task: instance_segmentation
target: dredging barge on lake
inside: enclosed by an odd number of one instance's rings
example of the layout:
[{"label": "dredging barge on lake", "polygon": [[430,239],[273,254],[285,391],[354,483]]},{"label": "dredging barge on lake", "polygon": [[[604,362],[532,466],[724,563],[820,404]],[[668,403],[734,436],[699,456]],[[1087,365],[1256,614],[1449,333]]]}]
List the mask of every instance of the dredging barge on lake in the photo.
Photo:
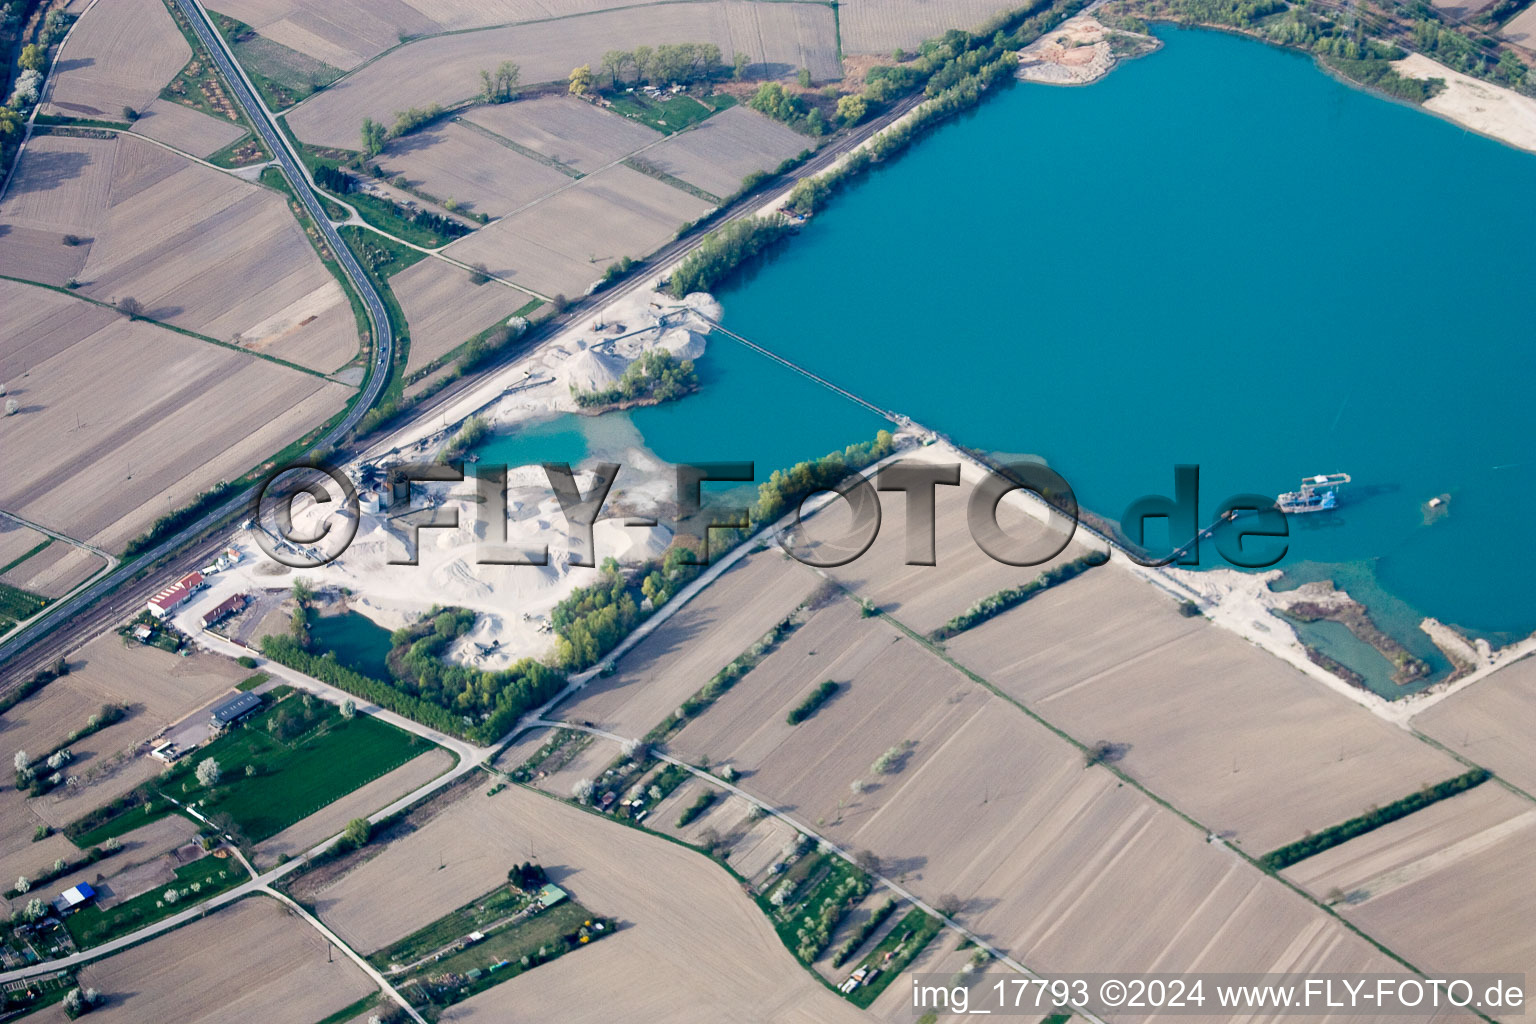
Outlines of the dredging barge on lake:
[{"label": "dredging barge on lake", "polygon": [[1335,473],[1305,477],[1299,490],[1280,494],[1276,500],[1276,508],[1287,514],[1300,514],[1335,510],[1338,506],[1340,488],[1351,481],[1350,475],[1345,473]]}]

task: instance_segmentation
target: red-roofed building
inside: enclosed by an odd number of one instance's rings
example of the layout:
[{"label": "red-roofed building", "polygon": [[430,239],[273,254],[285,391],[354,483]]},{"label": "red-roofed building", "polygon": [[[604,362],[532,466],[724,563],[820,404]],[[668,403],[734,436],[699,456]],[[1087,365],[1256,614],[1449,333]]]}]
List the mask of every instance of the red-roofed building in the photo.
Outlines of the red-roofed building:
[{"label": "red-roofed building", "polygon": [[204,628],[211,627],[227,617],[244,609],[248,600],[248,594],[240,593],[230,597],[208,612],[203,615],[202,619]]},{"label": "red-roofed building", "polygon": [[181,578],[172,585],[159,592],[147,602],[147,608],[154,617],[163,619],[192,596],[198,590],[205,586],[204,576],[199,572],[193,572]]}]

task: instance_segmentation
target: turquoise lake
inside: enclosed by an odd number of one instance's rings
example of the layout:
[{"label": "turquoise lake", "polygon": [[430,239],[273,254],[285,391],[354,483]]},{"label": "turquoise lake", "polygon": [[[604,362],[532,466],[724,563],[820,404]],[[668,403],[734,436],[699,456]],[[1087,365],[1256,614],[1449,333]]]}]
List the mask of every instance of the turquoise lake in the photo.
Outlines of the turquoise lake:
[{"label": "turquoise lake", "polygon": [[[1201,521],[1229,494],[1291,490],[1303,475],[1344,470],[1355,478],[1340,513],[1292,521],[1288,583],[1333,577],[1369,603],[1382,625],[1439,665],[1445,664],[1415,625],[1426,614],[1502,643],[1536,628],[1536,602],[1529,594],[1536,552],[1524,529],[1536,499],[1536,405],[1528,395],[1536,364],[1530,303],[1536,288],[1536,158],[1333,80],[1306,57],[1221,33],[1160,29],[1167,46],[1086,88],[1010,87],[841,195],[789,244],[720,293],[727,326],[883,406],[899,411],[972,447],[1042,456],[1071,482],[1082,505],[1115,519],[1139,495],[1172,492],[1175,463],[1201,466]],[[718,335],[701,364],[701,394],[624,417],[662,459],[756,460],[759,474],[871,436],[882,420]],[[568,417],[547,426],[551,451],[585,452]],[[1449,514],[1426,525],[1425,501],[1449,493]],[[1204,546],[1202,564],[1219,564],[1213,545]]]}]

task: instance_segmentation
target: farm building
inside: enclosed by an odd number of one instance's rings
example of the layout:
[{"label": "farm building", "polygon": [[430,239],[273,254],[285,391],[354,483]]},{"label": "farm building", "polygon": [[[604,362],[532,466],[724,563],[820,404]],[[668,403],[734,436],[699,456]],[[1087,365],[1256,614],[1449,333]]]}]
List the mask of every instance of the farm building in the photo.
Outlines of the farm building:
[{"label": "farm building", "polygon": [[163,619],[192,596],[196,592],[206,585],[203,574],[199,572],[192,572],[181,578],[149,599],[147,606],[150,613],[157,618]]},{"label": "farm building", "polygon": [[87,883],[82,882],[64,891],[53,903],[54,908],[61,916],[72,912],[80,907],[92,902],[96,896],[94,889]]},{"label": "farm building", "polygon": [[242,592],[231,596],[203,615],[202,620],[204,628],[208,628],[228,617],[244,609],[250,596]]},{"label": "farm building", "polygon": [[248,692],[240,694],[214,707],[209,715],[215,732],[220,732],[253,712],[261,703],[261,697],[257,694]]}]

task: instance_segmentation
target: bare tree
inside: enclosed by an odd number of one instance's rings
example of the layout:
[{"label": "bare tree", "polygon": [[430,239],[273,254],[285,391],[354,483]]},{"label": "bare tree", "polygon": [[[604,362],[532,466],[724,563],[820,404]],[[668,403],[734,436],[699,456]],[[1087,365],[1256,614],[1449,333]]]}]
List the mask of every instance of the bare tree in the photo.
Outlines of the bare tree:
[{"label": "bare tree", "polygon": [[138,319],[144,312],[142,304],[135,298],[130,295],[121,299],[117,303],[117,308],[131,319]]},{"label": "bare tree", "polygon": [[880,857],[872,851],[865,849],[854,853],[854,862],[860,869],[870,874],[880,874],[881,864]]},{"label": "bare tree", "polygon": [[960,913],[964,905],[963,900],[957,895],[953,893],[943,893],[935,903],[935,909],[945,917],[953,919]]}]

